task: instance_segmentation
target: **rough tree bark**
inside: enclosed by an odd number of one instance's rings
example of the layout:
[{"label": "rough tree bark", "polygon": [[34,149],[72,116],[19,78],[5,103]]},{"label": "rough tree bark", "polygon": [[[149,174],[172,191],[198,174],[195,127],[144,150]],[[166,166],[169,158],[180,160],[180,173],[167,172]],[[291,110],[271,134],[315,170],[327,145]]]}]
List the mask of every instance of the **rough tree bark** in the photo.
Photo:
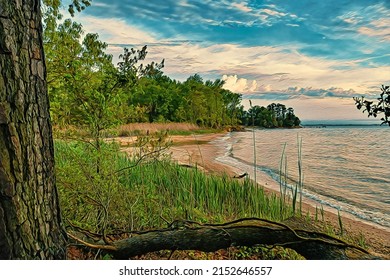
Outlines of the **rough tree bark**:
[{"label": "rough tree bark", "polygon": [[52,138],[52,132],[49,115],[49,104],[46,83],[46,70],[43,51],[40,0],[0,0],[0,259],[61,259],[65,257],[65,236],[61,223],[54,173],[54,154]]}]

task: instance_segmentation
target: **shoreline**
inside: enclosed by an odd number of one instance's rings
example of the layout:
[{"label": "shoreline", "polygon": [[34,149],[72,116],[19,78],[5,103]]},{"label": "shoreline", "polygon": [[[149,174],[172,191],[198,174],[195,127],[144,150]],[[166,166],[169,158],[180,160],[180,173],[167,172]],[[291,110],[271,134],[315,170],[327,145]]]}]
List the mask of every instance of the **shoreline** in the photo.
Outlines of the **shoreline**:
[{"label": "shoreline", "polygon": [[[238,176],[244,172],[241,169],[217,160],[218,158],[224,156],[226,151],[222,149],[220,143],[228,132],[222,132],[220,133],[197,134],[187,135],[175,135],[169,136],[168,140],[172,141],[172,146],[169,148],[168,153],[172,161],[187,167],[196,167],[207,174],[220,175],[226,174],[231,177]],[[359,219],[347,213],[342,212],[341,217],[344,233],[355,240],[364,240],[365,248],[374,253],[380,255],[385,259],[390,259],[390,229],[384,227],[380,225]],[[336,210],[332,208],[324,206],[324,219],[322,223],[322,216],[318,219],[322,224],[332,226],[336,231],[340,229],[339,222],[339,218]],[[257,177],[258,184],[263,187],[266,193],[279,195],[279,187],[264,177]],[[303,217],[308,213],[314,221],[316,210],[315,204],[305,200],[308,198],[303,197],[302,206]],[[117,137],[113,140],[128,146],[130,144],[134,143],[137,137],[133,136],[131,137]],[[121,150],[128,153],[131,148],[125,148]],[[251,176],[252,170],[244,170]]]},{"label": "shoreline", "polygon": [[[205,172],[211,174],[219,175],[226,174],[232,177],[240,175],[243,171],[238,168],[225,164],[217,160],[218,157],[223,156],[224,152],[217,144],[217,140],[221,140],[227,133],[216,133],[214,134],[208,134],[185,136],[170,136],[173,144],[170,150],[172,160],[180,164],[185,165],[196,166]],[[376,224],[365,221],[346,213],[342,213],[341,216],[343,227],[343,231],[347,234],[357,239],[364,237],[365,243],[369,250],[382,255],[387,258],[390,258],[390,229]],[[324,206],[324,221],[332,226],[336,229],[339,229],[339,218],[336,210]],[[307,201],[302,201],[302,210],[304,214],[309,213],[311,217],[315,217],[316,209],[314,204]],[[266,192],[279,194],[279,191],[271,187],[265,181],[262,185],[261,181],[259,185],[263,186]]]}]

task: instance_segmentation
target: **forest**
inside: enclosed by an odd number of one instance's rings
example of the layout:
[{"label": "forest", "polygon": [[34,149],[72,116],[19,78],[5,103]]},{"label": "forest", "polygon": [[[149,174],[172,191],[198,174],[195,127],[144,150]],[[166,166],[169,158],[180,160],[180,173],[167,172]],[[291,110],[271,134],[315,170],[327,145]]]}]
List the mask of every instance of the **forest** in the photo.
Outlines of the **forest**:
[{"label": "forest", "polygon": [[202,127],[216,128],[231,127],[236,127],[242,124],[269,128],[278,127],[297,127],[300,123],[299,118],[294,115],[294,110],[281,104],[271,104],[266,107],[255,106],[246,111],[241,104],[242,95],[223,88],[224,81],[219,79],[213,81],[209,80],[204,81],[200,75],[194,74],[182,82],[172,79],[163,73],[164,62],[144,64],[148,53],[146,45],[140,50],[125,48],[117,66],[113,65],[113,56],[106,53],[107,44],[99,40],[98,34],[85,34],[81,25],[67,18],[63,23],[58,23],[51,13],[46,13],[44,39],[48,76],[48,87],[51,106],[51,113],[53,124],[58,126],[75,125],[82,125],[87,127],[95,133],[120,124],[146,122],[181,122],[192,123]]}]

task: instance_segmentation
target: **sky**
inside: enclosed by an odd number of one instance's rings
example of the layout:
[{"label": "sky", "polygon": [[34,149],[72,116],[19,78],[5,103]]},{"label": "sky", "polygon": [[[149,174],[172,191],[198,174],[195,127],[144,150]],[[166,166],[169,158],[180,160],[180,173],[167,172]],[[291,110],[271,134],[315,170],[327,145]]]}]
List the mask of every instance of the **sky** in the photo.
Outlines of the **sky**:
[{"label": "sky", "polygon": [[101,40],[109,44],[107,51],[117,59],[124,47],[140,48],[147,44],[149,60],[159,62],[165,58],[164,73],[173,79],[183,81],[193,74],[198,74],[205,80],[221,79],[225,81],[224,87],[234,92],[242,94],[243,104],[247,109],[250,99],[254,105],[265,106],[273,102],[293,107],[297,116],[304,120],[319,120],[332,119],[345,120],[356,119],[367,120],[367,116],[355,108],[353,96],[372,98],[379,96],[381,85],[390,85],[390,0],[298,0],[229,0],[93,0],[91,6],[76,16],[75,20],[81,23],[87,33],[98,33]]}]

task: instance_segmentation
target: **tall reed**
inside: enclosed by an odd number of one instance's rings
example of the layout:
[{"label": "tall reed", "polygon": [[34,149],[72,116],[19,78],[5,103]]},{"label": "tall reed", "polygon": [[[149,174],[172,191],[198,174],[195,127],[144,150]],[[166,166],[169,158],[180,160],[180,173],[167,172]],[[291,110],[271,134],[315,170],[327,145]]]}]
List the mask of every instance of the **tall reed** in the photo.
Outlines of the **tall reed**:
[{"label": "tall reed", "polygon": [[303,185],[304,175],[303,177],[302,162],[302,136],[300,139],[298,135],[297,136],[298,157],[297,161],[298,169],[298,178],[297,189],[299,189],[299,212],[301,215],[302,211],[302,199]]},{"label": "tall reed", "polygon": [[64,217],[76,224],[89,223],[91,229],[95,229],[100,221],[97,216],[102,208],[105,212],[104,227],[132,230],[140,230],[148,228],[159,228],[167,226],[165,221],[173,221],[177,219],[185,219],[203,222],[221,222],[233,219],[252,216],[279,221],[288,218],[291,212],[291,207],[282,204],[278,196],[265,194],[264,189],[250,179],[240,180],[234,179],[226,175],[222,176],[205,175],[201,170],[184,168],[167,160],[151,160],[143,162],[139,162],[113,148],[108,144],[101,148],[106,152],[106,157],[102,157],[102,167],[98,175],[93,167],[95,154],[91,154],[92,149],[88,149],[86,144],[80,143],[76,144],[56,141],[57,174]]},{"label": "tall reed", "polygon": [[280,192],[282,205],[285,205],[286,201],[287,181],[287,165],[286,146],[287,144],[285,143],[283,147],[280,163],[279,170],[279,178]]},{"label": "tall reed", "polygon": [[[286,204],[287,196],[287,190],[291,188],[292,210],[295,215],[297,211],[301,216],[302,212],[302,205],[303,183],[303,178],[304,180],[302,165],[302,140],[297,136],[297,149],[298,153],[297,158],[297,168],[298,176],[297,180],[290,180],[288,173],[288,162],[286,149],[287,143],[284,144],[279,165],[279,183],[281,200],[281,204],[284,205]],[[299,208],[297,210],[297,204]]]},{"label": "tall reed", "polygon": [[[257,163],[256,146],[256,137],[255,132],[254,117],[254,113],[252,109],[252,124],[253,142],[253,158],[254,176],[254,181],[257,182]],[[249,99],[250,107],[253,109],[252,103]]]},{"label": "tall reed", "polygon": [[338,221],[340,229],[340,234],[343,235],[344,233],[343,222],[342,222],[340,210],[338,208]]}]

